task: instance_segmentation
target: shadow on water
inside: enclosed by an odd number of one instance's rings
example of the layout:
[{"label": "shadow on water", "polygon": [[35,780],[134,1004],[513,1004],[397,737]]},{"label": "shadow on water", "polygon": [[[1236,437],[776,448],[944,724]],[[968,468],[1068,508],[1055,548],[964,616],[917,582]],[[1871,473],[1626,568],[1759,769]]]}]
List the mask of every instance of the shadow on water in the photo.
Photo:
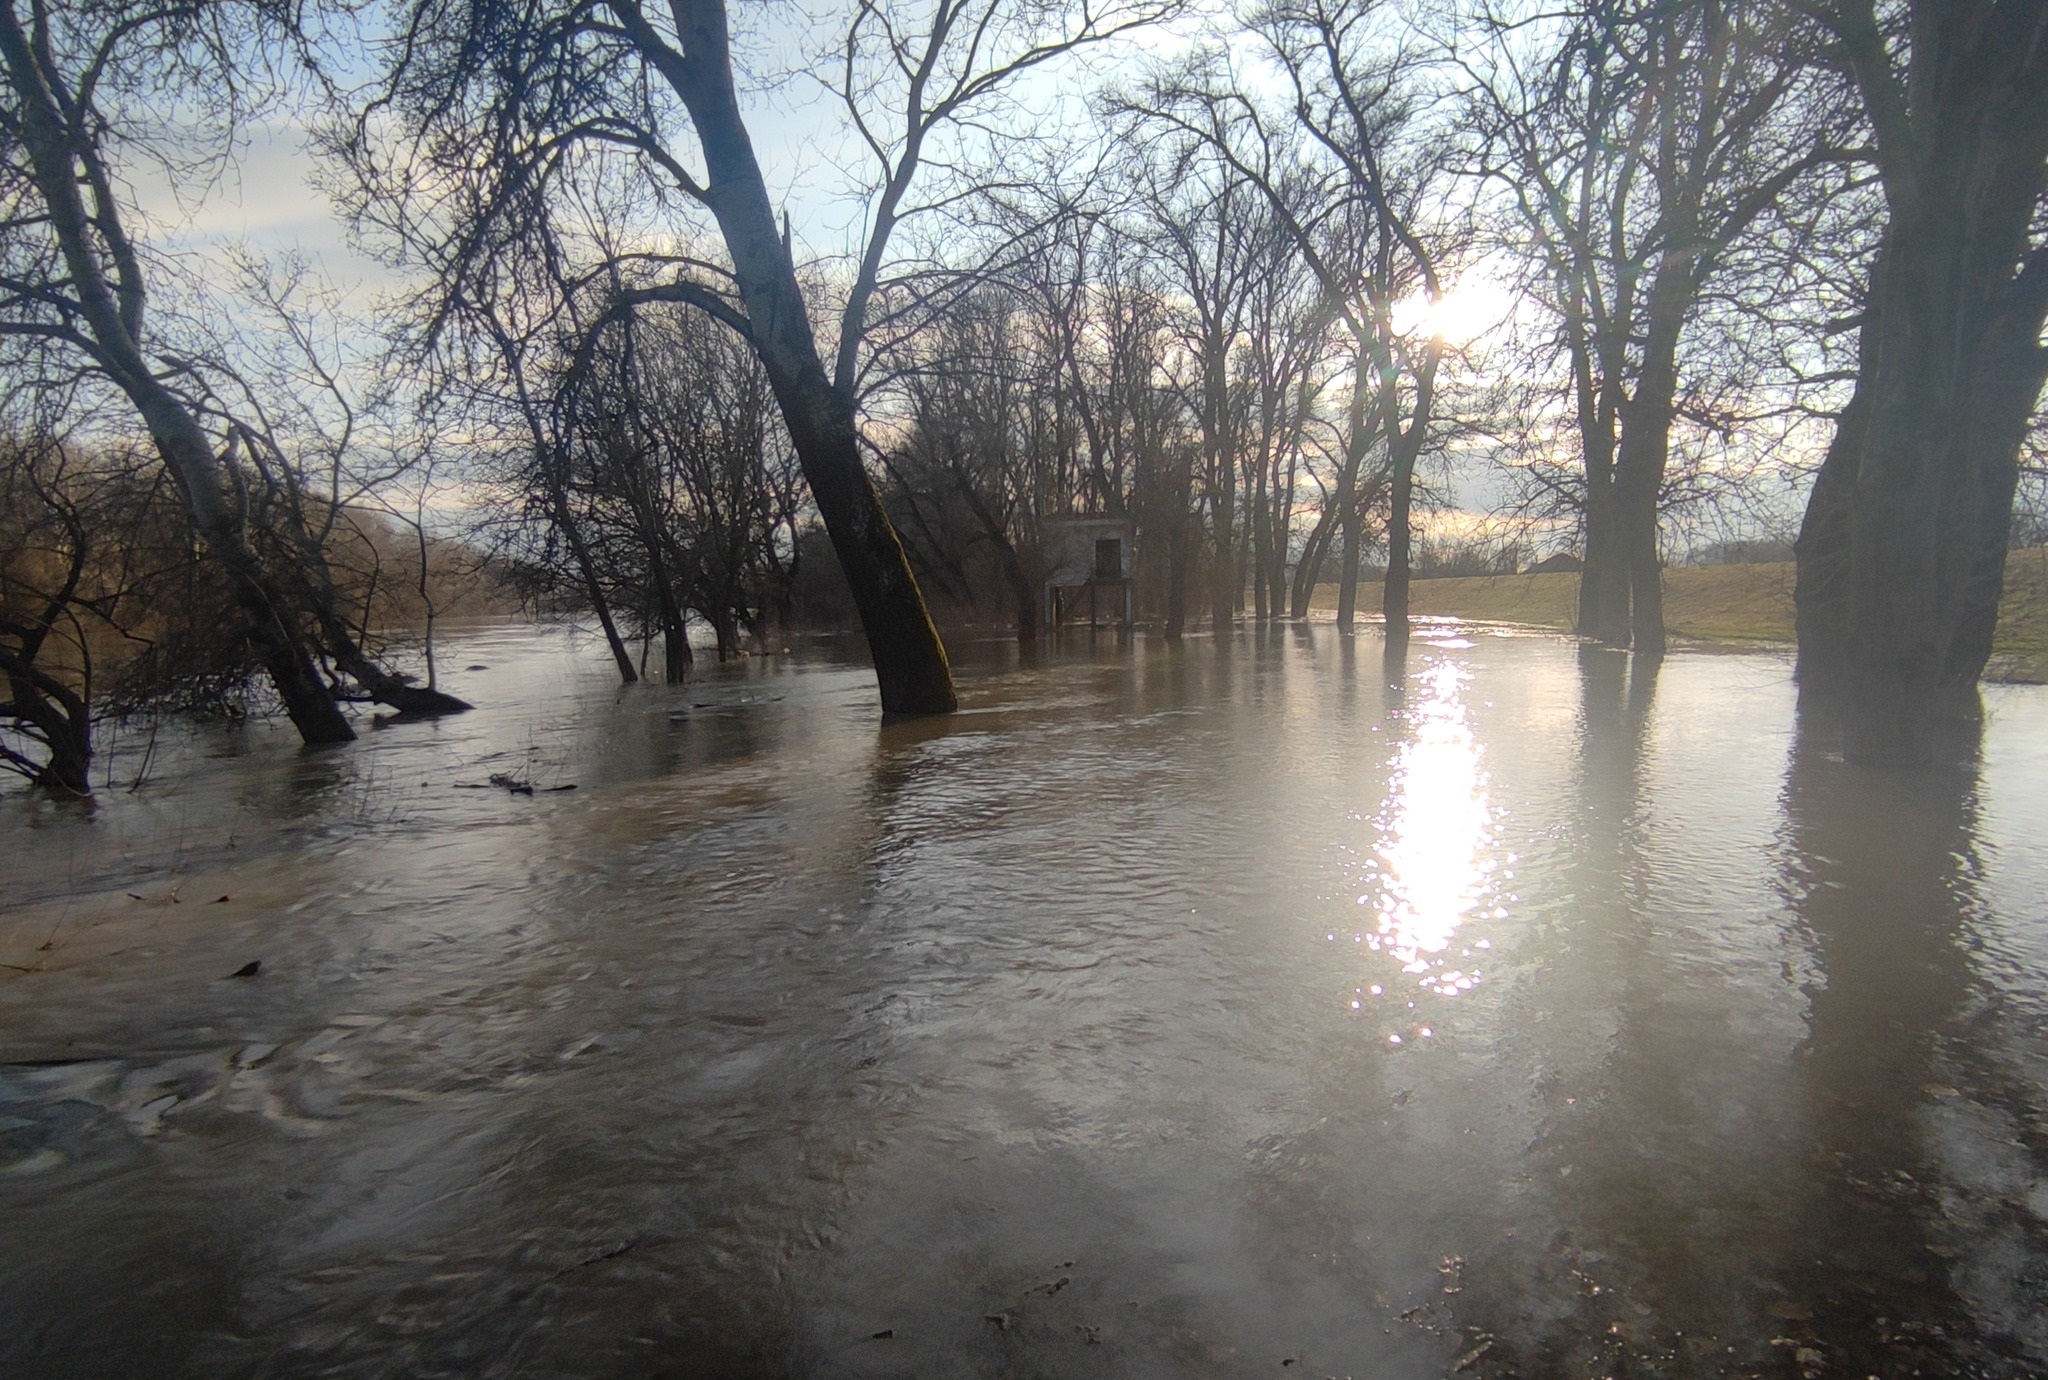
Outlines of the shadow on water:
[{"label": "shadow on water", "polygon": [[[1999,1374],[2024,1363],[2024,1338],[2013,1334],[2011,1310],[1960,1297],[1955,1282],[1981,1269],[1997,1234],[1974,1231],[1959,1203],[1974,1196],[1969,1167],[1948,1162],[1940,1123],[1999,1097],[1996,1087],[1973,1086],[1961,1053],[1972,1026],[1992,1015],[1971,957],[1982,920],[1979,780],[1981,719],[1953,743],[1943,765],[1907,772],[1857,767],[1844,761],[1834,724],[1805,712],[1798,723],[1784,784],[1780,879],[1812,966],[1806,977],[1808,1034],[1798,1062],[1809,1118],[1803,1146],[1809,1177],[1796,1220],[1796,1237],[1807,1249],[1789,1253],[1778,1273],[1787,1295],[1799,1304],[1788,1325],[1834,1370],[1855,1373]],[[2044,1286],[2038,1237],[2032,1261],[2001,1261],[1993,1270],[2031,1267],[2034,1279],[2006,1281],[2038,1307]]]}]

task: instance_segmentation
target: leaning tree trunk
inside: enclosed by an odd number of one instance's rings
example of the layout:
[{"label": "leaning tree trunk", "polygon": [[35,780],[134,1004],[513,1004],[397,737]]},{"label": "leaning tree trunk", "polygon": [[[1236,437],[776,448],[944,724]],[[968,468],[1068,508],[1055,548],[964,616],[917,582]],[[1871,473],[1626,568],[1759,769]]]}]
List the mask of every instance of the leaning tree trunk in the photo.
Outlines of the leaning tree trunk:
[{"label": "leaning tree trunk", "polygon": [[1325,507],[1304,543],[1301,558],[1296,567],[1290,592],[1289,615],[1297,621],[1308,616],[1315,586],[1319,578],[1335,522],[1335,506]]},{"label": "leaning tree trunk", "polygon": [[558,456],[546,456],[541,463],[546,464],[556,525],[568,546],[585,594],[596,617],[624,684],[636,683],[639,677],[632,658],[624,642],[594,562],[569,501],[565,478],[554,463]]},{"label": "leaning tree trunk", "polygon": [[[349,742],[355,733],[318,670],[289,603],[251,549],[227,495],[221,466],[197,420],[163,384],[145,356],[143,344],[144,291],[140,260],[117,222],[87,214],[79,165],[93,133],[73,126],[71,109],[59,101],[9,7],[0,7],[0,57],[20,102],[16,135],[32,163],[34,181],[100,361],[138,410],[209,550],[228,572],[251,639],[292,720],[307,743]],[[119,275],[120,300],[109,273]]]},{"label": "leaning tree trunk", "polygon": [[[789,249],[784,243],[736,96],[723,4],[675,6],[683,43],[680,54],[653,39],[646,45],[688,108],[709,173],[702,196],[719,224],[744,309],[746,333],[765,367],[800,464],[844,573],[869,644],[884,714],[938,714],[958,709],[948,659],[902,546],[862,460],[853,397],[833,386],[822,364]],[[613,6],[624,22],[645,24],[634,7]]]},{"label": "leaning tree trunk", "polygon": [[246,618],[250,640],[275,687],[288,716],[307,744],[350,742],[356,736],[331,687],[319,673],[284,588],[271,578],[247,540],[234,508],[227,501],[221,466],[201,430],[180,404],[152,380],[128,387],[181,494],[209,554],[227,570],[236,599]]}]

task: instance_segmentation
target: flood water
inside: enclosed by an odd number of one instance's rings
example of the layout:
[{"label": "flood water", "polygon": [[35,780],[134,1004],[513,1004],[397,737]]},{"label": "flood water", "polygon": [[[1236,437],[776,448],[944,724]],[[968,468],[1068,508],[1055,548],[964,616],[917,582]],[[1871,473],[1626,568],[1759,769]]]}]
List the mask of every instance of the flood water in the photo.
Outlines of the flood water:
[{"label": "flood water", "polygon": [[[2048,689],[1988,688],[1982,748],[1970,766],[1903,778],[1851,770],[1797,722],[1787,660],[1774,655],[1676,654],[1656,675],[1560,638],[1438,625],[1390,662],[1378,637],[1305,626],[1183,642],[1080,633],[1028,660],[1004,642],[956,643],[964,711],[950,720],[880,724],[869,674],[821,644],[674,687],[617,688],[601,651],[560,629],[470,630],[441,654],[474,714],[371,729],[351,748],[305,753],[274,728],[163,734],[142,790],[109,790],[91,815],[10,795],[0,822],[0,1374],[11,1376],[2031,1376],[2048,1367]],[[479,788],[495,772],[531,781],[535,795]]]}]

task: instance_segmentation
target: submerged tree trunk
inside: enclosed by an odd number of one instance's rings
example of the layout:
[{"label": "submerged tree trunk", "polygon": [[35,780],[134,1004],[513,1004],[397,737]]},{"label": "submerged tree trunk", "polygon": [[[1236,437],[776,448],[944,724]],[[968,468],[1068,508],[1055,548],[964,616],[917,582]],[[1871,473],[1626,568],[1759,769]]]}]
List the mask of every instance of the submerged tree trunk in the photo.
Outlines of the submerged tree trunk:
[{"label": "submerged tree trunk", "polygon": [[1210,572],[1210,605],[1213,630],[1220,636],[1233,628],[1237,606],[1239,581],[1235,542],[1235,495],[1236,465],[1229,413],[1227,357],[1220,344],[1204,353],[1204,437],[1211,520],[1210,541],[1214,557]]},{"label": "submerged tree trunk", "polygon": [[1923,764],[1935,754],[1949,720],[1968,716],[1992,644],[2021,445],[2048,371],[2040,334],[2048,306],[2048,249],[2032,244],[2031,232],[2048,171],[2048,3],[1996,7],[1917,4],[1909,72],[1902,82],[1873,32],[1849,29],[1857,76],[1879,136],[1878,164],[1891,217],[1869,289],[1857,386],[1813,490],[1799,544],[1799,672],[1803,694],[1842,713],[1849,756],[1872,763]]},{"label": "submerged tree trunk", "polygon": [[[1270,447],[1262,446],[1256,470],[1248,520],[1248,534],[1253,577],[1252,606],[1254,619],[1262,624],[1277,613],[1269,597],[1269,578],[1271,563],[1271,534],[1268,506],[1268,478],[1270,467]],[[1261,434],[1270,437],[1273,425],[1268,421]]]},{"label": "submerged tree trunk", "polygon": [[1411,537],[1414,459],[1411,454],[1405,463],[1397,465],[1390,479],[1390,511],[1387,533],[1388,560],[1384,586],[1383,613],[1385,626],[1390,636],[1406,636],[1410,620]]},{"label": "submerged tree trunk", "polygon": [[735,93],[724,5],[702,0],[675,6],[681,53],[662,45],[633,5],[612,6],[684,101],[698,136],[709,176],[702,196],[719,225],[746,313],[740,322],[727,307],[722,318],[743,327],[765,367],[802,468],[859,612],[874,664],[884,713],[908,715],[950,713],[958,707],[948,660],[902,546],[862,461],[852,390],[836,388],[824,370],[788,247],[784,243]]},{"label": "submerged tree trunk", "polygon": [[1290,595],[1289,615],[1297,621],[1308,616],[1315,586],[1319,578],[1335,522],[1336,507],[1333,503],[1325,508],[1304,544],[1301,558],[1295,569]]},{"label": "submerged tree trunk", "polygon": [[202,431],[180,404],[163,389],[143,382],[128,387],[207,547],[208,553],[228,571],[237,602],[247,618],[251,643],[265,667],[294,726],[308,745],[348,742],[356,736],[331,687],[316,669],[313,655],[292,614],[294,601],[271,579],[247,541],[236,512],[227,500],[221,466]]},{"label": "submerged tree trunk", "polygon": [[1356,596],[1362,558],[1361,547],[1360,519],[1356,503],[1350,503],[1340,518],[1341,549],[1336,621],[1340,633],[1349,635],[1354,631]]},{"label": "submerged tree trunk", "polygon": [[[31,776],[32,785],[56,795],[86,796],[90,794],[89,772],[92,746],[90,707],[87,698],[34,664],[48,622],[40,629],[30,629],[0,622],[0,631],[22,635],[20,655],[0,647],[0,672],[8,691],[8,699],[0,702],[0,714],[29,725],[49,756]],[[10,762],[28,766],[24,757],[9,752]]]},{"label": "submerged tree trunk", "polygon": [[1400,419],[1395,371],[1386,369],[1381,388],[1382,427],[1388,437],[1390,506],[1387,540],[1388,559],[1383,606],[1385,623],[1389,636],[1406,636],[1409,624],[1414,475],[1432,415],[1434,384],[1442,353],[1442,341],[1433,337],[1424,347],[1423,359],[1414,371],[1415,391],[1412,414],[1405,426]]},{"label": "submerged tree trunk", "polygon": [[1600,465],[1588,464],[1587,485],[1584,513],[1584,547],[1580,577],[1577,622],[1578,634],[1614,646],[1627,646],[1630,606],[1628,569],[1611,463]]},{"label": "submerged tree trunk", "polygon": [[1178,505],[1171,516],[1168,541],[1168,580],[1166,614],[1164,632],[1168,638],[1178,638],[1184,634],[1187,616],[1188,588],[1190,581],[1190,551],[1189,530],[1195,519],[1186,510],[1187,494],[1179,495]]},{"label": "submerged tree trunk", "polygon": [[566,490],[556,475],[553,494],[557,525],[569,547],[594,615],[597,619],[624,684],[636,683],[639,677],[629,650],[623,640],[608,598],[598,577],[594,561],[568,502]]}]

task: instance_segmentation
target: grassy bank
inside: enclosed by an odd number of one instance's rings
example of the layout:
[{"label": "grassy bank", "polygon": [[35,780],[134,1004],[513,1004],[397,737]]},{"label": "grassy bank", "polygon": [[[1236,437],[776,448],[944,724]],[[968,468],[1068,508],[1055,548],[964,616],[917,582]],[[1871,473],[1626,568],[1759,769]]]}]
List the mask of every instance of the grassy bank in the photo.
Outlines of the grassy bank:
[{"label": "grassy bank", "polygon": [[[1665,619],[1674,637],[1693,641],[1742,644],[1789,643],[1793,638],[1793,566],[1789,563],[1668,568],[1664,575]],[[1418,580],[1412,584],[1411,607],[1416,614],[1459,617],[1570,630],[1574,621],[1578,576],[1574,573]],[[2014,673],[2048,674],[2048,547],[2015,552],[2008,559],[1998,643],[2002,656],[2020,664],[2003,668]],[[1376,616],[1383,595],[1377,582],[1360,585],[1358,606],[1362,614]],[[1336,607],[1336,585],[1318,586],[1312,608],[1326,613]]]}]

